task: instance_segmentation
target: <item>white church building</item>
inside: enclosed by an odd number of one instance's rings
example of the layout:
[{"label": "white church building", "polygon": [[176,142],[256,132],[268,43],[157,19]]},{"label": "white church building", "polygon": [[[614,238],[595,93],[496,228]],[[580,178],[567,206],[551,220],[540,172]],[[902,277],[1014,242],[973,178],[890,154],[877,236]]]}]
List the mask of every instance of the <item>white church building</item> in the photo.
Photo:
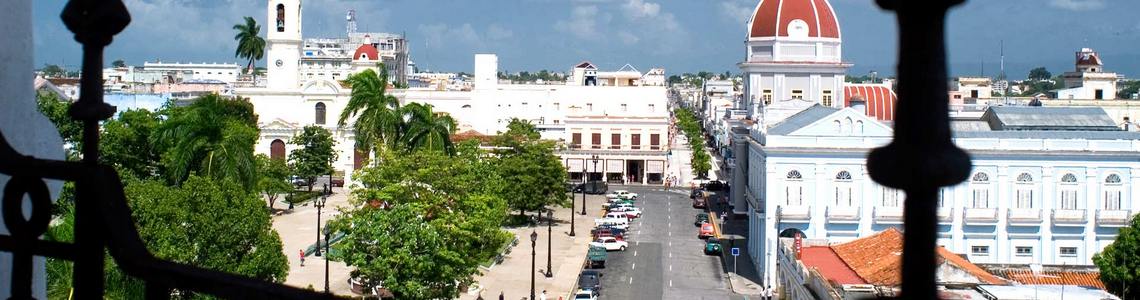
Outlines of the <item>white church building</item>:
[{"label": "white church building", "polygon": [[[841,36],[835,14],[826,0],[761,0],[747,29],[746,61],[738,64],[745,75],[745,104],[751,120],[746,127],[734,128],[735,175],[733,187],[736,214],[746,214],[749,226],[748,253],[766,283],[776,284],[778,238],[800,235],[804,238],[842,242],[871,235],[891,227],[901,228],[905,193],[872,182],[865,164],[869,151],[891,142],[894,96],[888,87],[844,84],[842,76],[850,65],[841,61]],[[1140,134],[1121,130],[1103,109],[1084,107],[992,107],[977,119],[955,118],[953,141],[972,156],[973,168],[969,181],[940,190],[938,243],[954,253],[966,255],[973,263],[1090,265],[1092,256],[1115,240],[1117,233],[1138,211],[1130,196],[1140,191],[1132,182],[1140,179]]]},{"label": "white church building", "polygon": [[[664,70],[659,68],[643,73],[628,65],[614,71],[604,71],[588,61],[579,62],[568,71],[572,75],[565,84],[509,84],[498,81],[498,57],[493,54],[477,54],[474,63],[475,83],[471,90],[443,91],[429,88],[389,89],[403,103],[415,102],[432,105],[435,111],[450,114],[459,124],[459,132],[492,135],[505,130],[512,117],[527,120],[536,125],[546,139],[561,141],[564,146],[560,153],[569,176],[578,179],[588,173],[595,180],[660,184],[666,176],[667,165],[669,115]],[[333,163],[336,172],[345,176],[346,185],[353,183],[351,171],[360,168],[361,158],[354,150],[354,134],[349,125],[339,129],[335,123],[348,101],[351,90],[336,80],[347,76],[308,76],[314,67],[306,63],[312,60],[305,52],[311,50],[301,35],[303,8],[301,0],[268,0],[266,24],[271,24],[267,37],[267,59],[269,63],[265,87],[237,88],[236,94],[250,99],[259,118],[261,133],[255,151],[282,159],[295,147],[287,142],[306,125],[322,126],[333,133],[339,158]],[[334,68],[348,68],[343,72],[357,72],[371,68],[386,57],[384,49],[377,49],[372,36],[360,39],[350,63],[342,63]]]}]

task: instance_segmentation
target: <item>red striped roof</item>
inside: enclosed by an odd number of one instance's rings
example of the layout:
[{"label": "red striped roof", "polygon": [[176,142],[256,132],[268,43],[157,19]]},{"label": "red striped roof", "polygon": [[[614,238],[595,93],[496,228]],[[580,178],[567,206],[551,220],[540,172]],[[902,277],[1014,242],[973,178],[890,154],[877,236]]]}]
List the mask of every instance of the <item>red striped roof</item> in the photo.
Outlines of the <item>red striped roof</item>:
[{"label": "red striped roof", "polygon": [[816,269],[822,275],[830,281],[840,284],[865,284],[867,283],[836,254],[830,246],[811,246],[802,248],[800,258],[801,262],[807,267]]},{"label": "red striped roof", "polygon": [[894,117],[894,109],[897,102],[897,97],[893,90],[884,85],[878,84],[846,84],[844,89],[845,95],[845,106],[850,106],[852,100],[858,99],[864,101],[866,105],[866,114],[882,121],[893,121]]},{"label": "red striped roof", "polygon": [[841,34],[839,24],[830,4],[827,0],[761,0],[754,12],[753,17],[749,25],[749,38],[755,38],[764,37],[789,36],[787,30],[789,23],[796,19],[801,20],[808,24],[808,37],[840,38]]},{"label": "red striped roof", "polygon": [[999,270],[993,273],[1023,284],[1047,284],[1088,286],[1098,288],[1103,290],[1106,289],[1103,283],[1099,278],[1099,272],[1059,271],[1045,271],[1035,274],[1032,270],[1026,269],[1016,269],[1012,270]]}]

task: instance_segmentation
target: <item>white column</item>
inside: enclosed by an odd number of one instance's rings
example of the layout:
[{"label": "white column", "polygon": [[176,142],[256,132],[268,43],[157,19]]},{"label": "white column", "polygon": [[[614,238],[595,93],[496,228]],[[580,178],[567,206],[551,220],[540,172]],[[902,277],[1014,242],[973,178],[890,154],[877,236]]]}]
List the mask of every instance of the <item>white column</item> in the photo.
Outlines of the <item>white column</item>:
[{"label": "white column", "polygon": [[999,165],[997,168],[996,180],[991,183],[996,185],[995,202],[998,209],[998,223],[996,227],[996,245],[991,257],[993,257],[995,262],[1005,262],[1010,261],[1012,249],[1010,245],[1008,234],[1008,225],[1007,210],[1013,205],[1010,205],[1011,199],[1011,184],[1009,173],[1009,167],[1004,165]]},{"label": "white column", "polygon": [[1039,202],[1035,207],[1041,209],[1043,220],[1040,230],[1040,248],[1034,253],[1038,255],[1040,262],[1047,263],[1056,264],[1059,258],[1059,254],[1052,235],[1052,220],[1051,216],[1052,209],[1059,207],[1057,193],[1057,186],[1058,180],[1055,179],[1055,170],[1052,166],[1043,168],[1038,186],[1042,187]]}]

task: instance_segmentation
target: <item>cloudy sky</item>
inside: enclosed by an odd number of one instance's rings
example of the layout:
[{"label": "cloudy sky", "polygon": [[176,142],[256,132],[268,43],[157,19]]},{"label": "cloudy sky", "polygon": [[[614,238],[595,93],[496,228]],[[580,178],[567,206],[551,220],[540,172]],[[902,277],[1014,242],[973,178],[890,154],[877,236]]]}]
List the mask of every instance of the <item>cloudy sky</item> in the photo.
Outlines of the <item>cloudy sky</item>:
[{"label": "cloudy sky", "polygon": [[[702,70],[739,72],[735,65],[743,56],[747,21],[758,0],[305,0],[303,33],[307,37],[335,37],[344,35],[346,10],[357,9],[359,31],[405,33],[410,41],[413,59],[423,69],[446,71],[471,71],[474,53],[498,53],[501,70],[564,70],[580,60],[590,60],[604,69],[618,69],[627,62],[644,71],[651,67],[664,66],[670,74]],[[951,70],[954,75],[997,74],[999,63],[999,43],[1004,40],[1007,74],[1020,79],[1034,66],[1045,66],[1055,73],[1072,69],[1073,52],[1084,46],[1099,50],[1109,70],[1140,78],[1140,0],[971,0],[950,13],[948,30]],[[265,0],[124,0],[133,16],[133,23],[117,37],[107,53],[108,60],[123,59],[132,64],[153,61],[235,62],[232,26],[248,15],[267,25]],[[864,74],[872,70],[885,74],[893,73],[896,50],[895,18],[868,0],[830,0],[842,24],[845,60],[855,64],[850,74]],[[77,68],[80,62],[79,48],[58,18],[65,0],[35,0],[34,5],[36,63]]]}]

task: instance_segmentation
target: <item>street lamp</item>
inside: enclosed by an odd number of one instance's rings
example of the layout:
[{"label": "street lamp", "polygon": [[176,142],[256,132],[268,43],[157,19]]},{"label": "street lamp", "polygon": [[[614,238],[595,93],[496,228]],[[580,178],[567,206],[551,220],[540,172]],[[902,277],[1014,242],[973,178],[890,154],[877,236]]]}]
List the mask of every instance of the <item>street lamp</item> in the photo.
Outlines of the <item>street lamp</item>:
[{"label": "street lamp", "polygon": [[582,193],[582,206],[581,215],[586,215],[586,189],[589,183],[587,169],[583,163],[582,171],[583,177],[583,182],[581,191]]},{"label": "street lamp", "polygon": [[330,293],[329,276],[329,262],[330,258],[328,257],[329,251],[330,241],[330,231],[327,226],[323,229],[325,237],[325,251],[326,255],[325,264],[325,273],[324,290],[326,294]]},{"label": "street lamp", "polygon": [[536,256],[535,249],[537,237],[537,232],[533,230],[530,236],[530,240],[532,243],[532,266],[530,274],[531,276],[530,299],[533,300],[535,299],[535,254]]},{"label": "street lamp", "polygon": [[546,270],[546,277],[549,278],[553,277],[552,269],[552,265],[551,261],[552,261],[551,255],[552,251],[552,226],[554,222],[552,210],[547,212],[548,222],[548,264]]},{"label": "street lamp", "polygon": [[325,205],[328,196],[326,194],[314,200],[314,206],[318,209],[317,220],[317,233],[316,248],[314,256],[319,257],[321,256],[321,218],[321,210]]},{"label": "street lamp", "polygon": [[[594,168],[593,169],[593,173],[597,173],[597,165],[599,158],[597,155],[592,155],[592,157],[591,159],[593,163]],[[601,176],[603,177],[602,180],[605,180],[605,176]]]}]

